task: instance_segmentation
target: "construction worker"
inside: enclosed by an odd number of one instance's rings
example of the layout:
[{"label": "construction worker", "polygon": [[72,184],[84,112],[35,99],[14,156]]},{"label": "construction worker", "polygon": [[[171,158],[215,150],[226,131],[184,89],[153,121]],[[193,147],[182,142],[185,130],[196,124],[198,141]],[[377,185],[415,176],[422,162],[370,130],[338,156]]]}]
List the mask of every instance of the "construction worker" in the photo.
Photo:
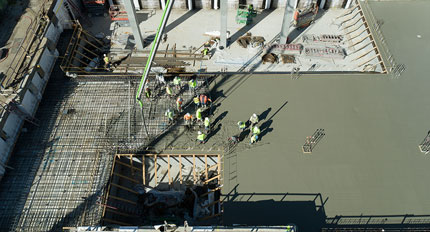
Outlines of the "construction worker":
[{"label": "construction worker", "polygon": [[197,140],[198,140],[200,144],[204,144],[206,141],[205,142],[206,138],[206,134],[205,134],[200,131],[198,131],[198,133]]},{"label": "construction worker", "polygon": [[197,83],[196,79],[191,79],[188,83],[190,91],[196,92],[195,91],[197,87]]},{"label": "construction worker", "polygon": [[196,114],[196,118],[198,122],[202,122],[203,121],[202,114],[202,110],[200,107],[198,110],[197,108]]},{"label": "construction worker", "polygon": [[205,130],[208,131],[209,131],[210,127],[210,119],[207,117],[205,117],[204,124]]},{"label": "construction worker", "polygon": [[172,97],[173,96],[173,92],[172,89],[168,83],[166,86],[166,92],[169,97]]},{"label": "construction worker", "polygon": [[206,107],[207,106],[207,102],[209,101],[212,102],[211,99],[206,96],[207,95],[201,94],[200,97],[200,102],[202,106],[202,107]]},{"label": "construction worker", "polygon": [[193,99],[194,105],[195,103],[196,108],[200,107],[200,102],[201,104],[199,97],[195,96]]},{"label": "construction worker", "polygon": [[255,126],[254,128],[253,126],[252,133],[258,136],[260,133],[261,132],[258,126]]},{"label": "construction worker", "polygon": [[254,4],[250,4],[249,6],[248,4],[248,11],[252,12],[254,10],[253,5]]},{"label": "construction worker", "polygon": [[145,89],[145,95],[149,100],[151,97],[151,91],[147,86]]},{"label": "construction worker", "polygon": [[177,110],[178,112],[182,112],[182,107],[183,99],[180,97],[178,97],[176,101]]},{"label": "construction worker", "polygon": [[241,121],[240,120],[237,124],[239,128],[239,129],[241,132],[245,130],[246,127],[246,123]]},{"label": "construction worker", "polygon": [[184,120],[187,127],[190,128],[192,124],[192,115],[190,113],[186,113],[184,116]]},{"label": "construction worker", "polygon": [[250,139],[250,144],[249,142],[250,145],[256,143],[258,139],[258,135],[254,134],[253,134]]},{"label": "construction worker", "polygon": [[168,122],[171,123],[172,123],[174,119],[174,115],[173,111],[172,111],[169,109],[167,109],[166,113],[165,111],[165,115],[168,119]]},{"label": "construction worker", "polygon": [[204,56],[207,56],[209,52],[209,48],[205,47],[202,52]]},{"label": "construction worker", "polygon": [[181,86],[181,80],[179,76],[175,76],[174,80],[173,78],[173,83],[175,87],[176,90],[180,90]]},{"label": "construction worker", "polygon": [[110,67],[110,62],[109,58],[106,54],[102,55],[105,56],[103,58],[105,65],[105,66],[108,70]]},{"label": "construction worker", "polygon": [[251,127],[255,127],[253,126],[256,125],[259,121],[259,120],[258,116],[254,113],[250,118],[249,120],[251,123]]}]

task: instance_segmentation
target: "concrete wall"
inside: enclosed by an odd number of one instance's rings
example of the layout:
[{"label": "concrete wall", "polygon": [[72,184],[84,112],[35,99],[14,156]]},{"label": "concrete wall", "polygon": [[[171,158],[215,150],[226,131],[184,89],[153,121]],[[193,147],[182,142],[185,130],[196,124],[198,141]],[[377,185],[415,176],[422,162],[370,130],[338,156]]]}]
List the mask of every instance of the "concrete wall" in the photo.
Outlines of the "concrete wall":
[{"label": "concrete wall", "polygon": [[[57,1],[54,8],[54,12],[58,20],[57,26],[50,22],[46,29],[44,38],[40,45],[42,49],[38,57],[36,57],[31,64],[29,73],[25,77],[18,92],[21,100],[17,110],[5,114],[0,120],[4,120],[4,126],[1,128],[6,135],[6,140],[0,138],[0,179],[4,174],[5,170],[3,166],[8,160],[14,145],[17,139],[25,117],[24,115],[27,114],[33,117],[42,98],[43,93],[50,76],[53,67],[56,59],[59,55],[57,50],[49,50],[47,46],[48,40],[56,44],[60,35],[65,28],[70,28],[70,18],[65,8],[61,6],[62,1]],[[42,78],[35,70],[36,66],[40,66],[44,73]]]}]

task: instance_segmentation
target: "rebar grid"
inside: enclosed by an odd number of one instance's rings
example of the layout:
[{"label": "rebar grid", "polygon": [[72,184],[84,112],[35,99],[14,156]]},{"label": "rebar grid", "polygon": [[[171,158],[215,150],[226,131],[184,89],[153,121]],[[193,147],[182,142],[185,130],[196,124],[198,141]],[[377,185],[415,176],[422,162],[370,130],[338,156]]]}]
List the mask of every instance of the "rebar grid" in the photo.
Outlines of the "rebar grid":
[{"label": "rebar grid", "polygon": [[[100,222],[102,212],[98,200],[103,196],[114,154],[117,150],[138,150],[144,148],[152,139],[166,131],[170,126],[164,114],[168,108],[175,109],[176,96],[181,96],[185,102],[191,102],[195,92],[187,90],[185,80],[183,90],[177,91],[174,97],[168,97],[165,92],[165,85],[151,80],[148,85],[154,92],[151,100],[145,98],[143,112],[138,105],[134,96],[138,83],[134,80],[121,77],[119,81],[93,82],[89,81],[51,80],[45,94],[36,116],[41,122],[40,126],[27,125],[28,132],[21,135],[13,157],[12,166],[18,168],[0,184],[0,230],[23,231],[33,230],[37,231],[60,230],[63,226],[96,225]],[[206,91],[205,82],[198,80],[198,93]],[[148,135],[144,127],[142,112],[145,119]]]}]

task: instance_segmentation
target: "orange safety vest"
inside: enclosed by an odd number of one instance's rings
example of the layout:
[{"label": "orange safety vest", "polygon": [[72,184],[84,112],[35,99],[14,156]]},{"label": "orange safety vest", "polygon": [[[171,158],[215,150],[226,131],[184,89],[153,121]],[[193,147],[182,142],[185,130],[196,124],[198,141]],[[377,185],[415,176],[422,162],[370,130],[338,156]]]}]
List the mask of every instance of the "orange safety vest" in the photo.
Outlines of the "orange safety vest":
[{"label": "orange safety vest", "polygon": [[186,120],[187,121],[192,119],[192,115],[186,115],[188,114],[184,115],[184,120]]},{"label": "orange safety vest", "polygon": [[182,98],[178,98],[176,102],[177,102],[177,104],[181,105],[182,103]]},{"label": "orange safety vest", "polygon": [[206,95],[200,95],[200,102],[205,103],[207,102],[208,98]]}]

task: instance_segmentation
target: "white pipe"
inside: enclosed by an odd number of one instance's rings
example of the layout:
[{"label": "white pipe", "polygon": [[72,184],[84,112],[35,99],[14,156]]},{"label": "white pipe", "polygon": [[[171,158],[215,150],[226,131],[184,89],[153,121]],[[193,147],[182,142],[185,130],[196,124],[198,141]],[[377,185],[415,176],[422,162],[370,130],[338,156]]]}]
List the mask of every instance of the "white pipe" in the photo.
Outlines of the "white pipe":
[{"label": "white pipe", "polygon": [[161,8],[164,10],[166,6],[166,1],[164,0],[160,0],[161,2]]},{"label": "white pipe", "polygon": [[326,1],[327,0],[321,0],[319,8],[322,9],[324,8]]},{"label": "white pipe", "polygon": [[351,8],[350,7],[350,6],[352,2],[352,0],[348,0],[346,6],[345,4],[345,9]]},{"label": "white pipe", "polygon": [[193,10],[192,0],[188,0],[187,3],[188,1],[188,10]]},{"label": "white pipe", "polygon": [[218,0],[214,0],[214,9],[219,9]]},{"label": "white pipe", "polygon": [[271,4],[271,0],[266,0],[265,5],[265,9],[270,9]]}]

